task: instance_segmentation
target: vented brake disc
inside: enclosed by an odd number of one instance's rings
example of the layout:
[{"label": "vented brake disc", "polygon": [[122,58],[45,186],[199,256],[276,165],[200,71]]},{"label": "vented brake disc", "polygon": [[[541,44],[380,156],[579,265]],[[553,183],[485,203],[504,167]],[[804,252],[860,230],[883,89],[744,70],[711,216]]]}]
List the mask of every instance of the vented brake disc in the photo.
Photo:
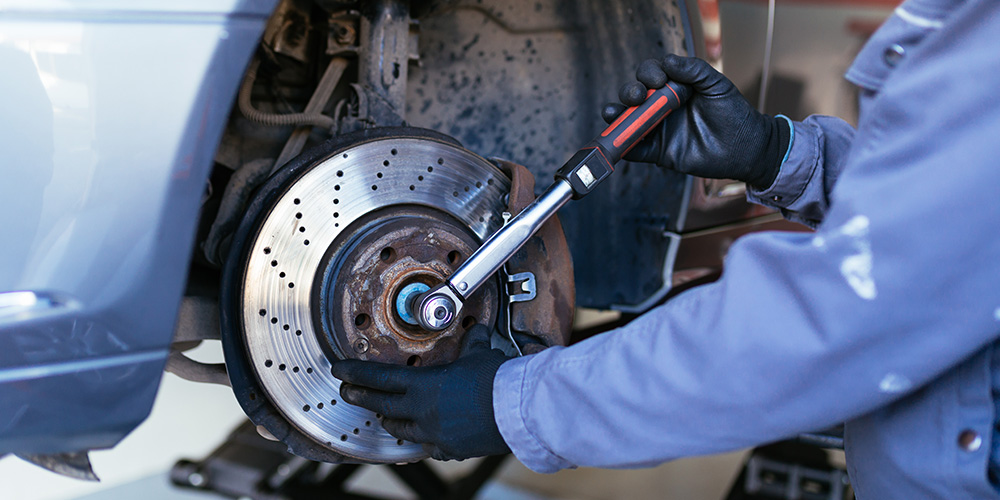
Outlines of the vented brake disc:
[{"label": "vented brake disc", "polygon": [[409,462],[426,456],[421,446],[392,438],[380,425],[380,416],[339,400],[339,381],[330,374],[331,360],[353,358],[411,365],[434,365],[454,360],[463,333],[475,323],[495,324],[501,292],[495,282],[483,287],[465,308],[463,318],[446,331],[429,333],[411,324],[397,311],[396,302],[443,281],[501,222],[511,181],[493,165],[441,135],[413,129],[365,131],[341,137],[301,156],[274,176],[255,199],[234,238],[223,281],[223,316],[226,359],[235,393],[252,421],[303,457],[326,461]]}]

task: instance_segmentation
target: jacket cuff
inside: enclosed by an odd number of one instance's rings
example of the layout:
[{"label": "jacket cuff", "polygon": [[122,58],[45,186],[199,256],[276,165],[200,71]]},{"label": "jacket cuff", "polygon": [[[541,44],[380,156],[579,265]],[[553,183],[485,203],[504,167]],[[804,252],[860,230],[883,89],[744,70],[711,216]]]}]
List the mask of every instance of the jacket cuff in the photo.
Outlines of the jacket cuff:
[{"label": "jacket cuff", "polygon": [[815,168],[817,155],[813,145],[816,141],[807,137],[812,132],[806,124],[793,122],[784,115],[777,115],[776,117],[787,121],[790,129],[789,145],[779,166],[779,171],[773,183],[765,189],[759,190],[748,187],[748,199],[753,202],[774,208],[786,208],[793,203],[800,197]]},{"label": "jacket cuff", "polygon": [[532,378],[527,376],[529,363],[539,355],[533,355],[513,359],[501,365],[494,379],[493,392],[493,402],[495,419],[503,439],[520,462],[533,471],[539,473],[552,473],[565,468],[574,468],[575,465],[554,454],[534,436],[526,423],[526,409],[522,404],[533,388]]},{"label": "jacket cuff", "polygon": [[757,190],[748,186],[747,199],[754,203],[781,210],[786,216],[792,215],[791,219],[811,225],[808,221],[794,215],[807,211],[807,206],[813,201],[811,196],[803,196],[819,171],[820,155],[820,140],[822,134],[817,125],[812,123],[794,122],[783,115],[777,116],[788,121],[790,128],[789,147],[779,168],[779,172],[772,185],[763,190]]}]

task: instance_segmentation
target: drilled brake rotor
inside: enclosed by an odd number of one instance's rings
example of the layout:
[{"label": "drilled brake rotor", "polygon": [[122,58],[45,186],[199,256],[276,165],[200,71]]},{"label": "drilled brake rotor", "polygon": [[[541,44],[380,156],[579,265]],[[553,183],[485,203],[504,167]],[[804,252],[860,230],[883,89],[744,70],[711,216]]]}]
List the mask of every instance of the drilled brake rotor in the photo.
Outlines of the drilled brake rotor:
[{"label": "drilled brake rotor", "polygon": [[268,211],[256,224],[256,235],[247,241],[239,307],[246,361],[260,388],[283,419],[317,445],[340,455],[367,462],[406,462],[426,457],[421,446],[395,439],[381,428],[378,415],[339,400],[339,381],[330,374],[331,359],[354,358],[413,365],[441,364],[455,358],[462,334],[475,323],[494,324],[500,299],[496,282],[484,287],[470,300],[462,320],[447,330],[430,334],[406,322],[395,306],[400,296],[441,282],[490,234],[500,226],[510,182],[500,170],[480,157],[451,143],[427,138],[387,136],[364,141],[338,150],[314,163],[281,187],[284,191],[274,198]]}]

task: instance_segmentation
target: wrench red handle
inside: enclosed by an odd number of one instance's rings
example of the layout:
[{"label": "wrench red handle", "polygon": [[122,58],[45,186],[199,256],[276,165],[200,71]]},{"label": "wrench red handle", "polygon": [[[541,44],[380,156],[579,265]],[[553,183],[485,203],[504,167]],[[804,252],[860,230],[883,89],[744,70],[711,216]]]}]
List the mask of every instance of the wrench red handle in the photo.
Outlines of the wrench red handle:
[{"label": "wrench red handle", "polygon": [[683,104],[689,96],[691,91],[689,86],[669,81],[663,88],[648,91],[646,100],[640,105],[627,109],[594,140],[604,148],[610,162],[615,163],[630,150],[669,114]]},{"label": "wrench red handle", "polygon": [[574,199],[578,199],[586,195],[604,179],[612,173],[616,163],[674,110],[679,108],[690,97],[691,91],[689,86],[669,81],[663,88],[649,91],[646,100],[641,104],[626,110],[597,137],[582,148],[556,173],[556,178],[568,181],[573,187]]}]

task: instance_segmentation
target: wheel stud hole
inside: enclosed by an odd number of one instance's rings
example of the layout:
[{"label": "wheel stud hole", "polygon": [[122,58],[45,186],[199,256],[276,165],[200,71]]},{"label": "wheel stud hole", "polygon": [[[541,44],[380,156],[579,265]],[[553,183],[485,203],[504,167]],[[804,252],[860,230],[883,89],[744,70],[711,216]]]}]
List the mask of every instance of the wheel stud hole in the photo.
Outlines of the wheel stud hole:
[{"label": "wheel stud hole", "polygon": [[463,329],[468,330],[477,324],[477,319],[472,316],[466,316],[462,321],[461,325]]},{"label": "wheel stud hole", "polygon": [[382,249],[379,255],[380,260],[387,263],[395,260],[396,254],[395,250],[391,247],[387,247]]},{"label": "wheel stud hole", "polygon": [[366,329],[371,325],[372,321],[370,316],[364,313],[360,313],[355,318],[355,326],[360,329]]},{"label": "wheel stud hole", "polygon": [[447,261],[448,259],[449,264],[454,265],[458,264],[462,258],[461,254],[457,251],[453,250],[453,251],[449,252],[447,256]]}]

